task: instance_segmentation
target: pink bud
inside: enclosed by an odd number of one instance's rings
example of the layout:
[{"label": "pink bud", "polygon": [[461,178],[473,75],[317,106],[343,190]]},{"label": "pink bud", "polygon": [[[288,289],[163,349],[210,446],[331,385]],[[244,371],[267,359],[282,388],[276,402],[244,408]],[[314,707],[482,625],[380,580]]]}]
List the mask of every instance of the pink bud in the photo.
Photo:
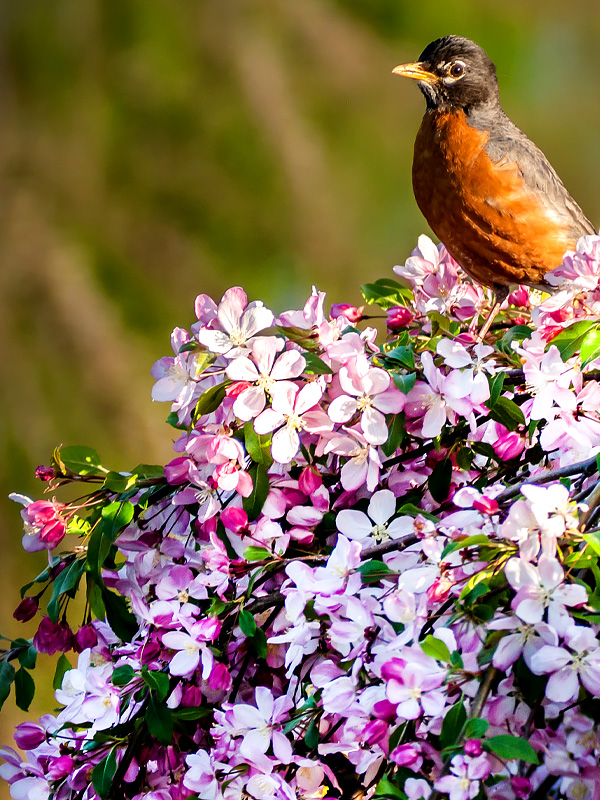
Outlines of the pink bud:
[{"label": "pink bud", "polygon": [[358,307],[345,303],[332,304],[331,311],[331,318],[336,320],[339,316],[343,316],[350,322],[357,322],[362,318],[364,310],[364,306]]},{"label": "pink bud", "polygon": [[189,478],[189,467],[193,462],[187,457],[180,456],[174,459],[165,465],[164,471],[167,482],[172,485],[178,485],[186,482]]},{"label": "pink bud", "polygon": [[45,653],[51,655],[57,652],[65,652],[73,648],[73,634],[66,622],[55,623],[47,616],[42,619],[37,632],[34,636],[33,641],[34,646],[39,653]]},{"label": "pink bud", "polygon": [[386,310],[387,321],[386,324],[388,328],[393,331],[407,327],[411,323],[414,318],[414,316],[410,310],[403,306],[395,306]]},{"label": "pink bud", "polygon": [[520,800],[524,800],[530,796],[533,788],[531,782],[528,778],[520,776],[515,776],[511,778],[511,787],[516,797]]},{"label": "pink bud", "polygon": [[522,452],[525,447],[524,439],[520,435],[514,431],[506,431],[506,433],[502,433],[492,446],[497,455],[503,460],[509,460],[518,456]]},{"label": "pink bud", "polygon": [[215,662],[208,679],[208,684],[211,689],[217,691],[228,691],[231,686],[232,682],[231,676],[226,665],[218,662]]},{"label": "pink bud", "polygon": [[519,286],[516,290],[509,294],[508,299],[508,304],[518,307],[527,307],[529,303],[529,287],[525,286]]},{"label": "pink bud", "polygon": [[390,759],[399,766],[404,766],[417,771],[421,768],[423,761],[420,744],[416,743],[411,743],[398,746],[390,755]]},{"label": "pink bud", "polygon": [[374,744],[382,741],[388,735],[388,725],[383,719],[376,719],[367,723],[362,733],[362,740],[368,744]]},{"label": "pink bud", "polygon": [[86,649],[93,647],[97,644],[98,640],[97,632],[92,625],[84,625],[79,629],[75,635],[75,645],[74,647],[75,651],[79,653]]},{"label": "pink bud", "polygon": [[224,526],[229,530],[237,534],[247,530],[248,526],[248,518],[247,514],[243,508],[229,506],[220,513],[220,518]]},{"label": "pink bud", "polygon": [[483,751],[482,745],[480,739],[468,739],[464,744],[464,750],[466,755],[474,757],[480,756]]},{"label": "pink bud", "polygon": [[13,613],[13,617],[17,620],[23,622],[31,620],[37,612],[39,604],[39,601],[37,597],[24,597]]},{"label": "pink bud", "polygon": [[396,712],[397,705],[390,702],[389,700],[385,699],[375,703],[373,709],[373,713],[377,718],[382,719],[389,723],[395,722],[397,714]]},{"label": "pink bud", "polygon": [[322,478],[319,472],[314,467],[306,466],[301,473],[298,482],[299,489],[306,495],[310,496],[314,492],[322,486]]},{"label": "pink bud", "polygon": [[58,757],[49,759],[47,771],[46,773],[51,780],[59,780],[71,774],[73,770],[74,762],[73,758],[68,755],[63,755]]},{"label": "pink bud", "polygon": [[24,750],[32,750],[46,740],[46,731],[39,724],[32,722],[23,722],[16,727],[14,737],[16,743],[18,747]]},{"label": "pink bud", "polygon": [[499,509],[498,502],[494,499],[484,495],[477,499],[473,503],[473,508],[474,508],[482,513],[492,516],[491,515],[498,513]]},{"label": "pink bud", "polygon": [[57,474],[56,470],[53,468],[41,465],[36,468],[35,473],[36,478],[45,482],[48,482],[54,478]]},{"label": "pink bud", "polygon": [[185,707],[197,707],[202,705],[202,694],[198,686],[188,685],[183,690],[181,701],[181,705]]}]

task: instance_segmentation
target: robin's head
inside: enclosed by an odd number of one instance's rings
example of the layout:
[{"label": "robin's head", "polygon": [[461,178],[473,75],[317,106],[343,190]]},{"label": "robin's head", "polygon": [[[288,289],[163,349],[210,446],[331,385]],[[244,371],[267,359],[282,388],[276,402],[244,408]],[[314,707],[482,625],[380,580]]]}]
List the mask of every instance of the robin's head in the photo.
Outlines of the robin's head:
[{"label": "robin's head", "polygon": [[425,96],[428,108],[458,108],[467,111],[475,106],[499,103],[498,86],[495,66],[483,49],[469,39],[456,36],[447,36],[430,43],[422,53],[418,62],[398,66],[392,71],[396,74],[417,80],[419,87]]}]

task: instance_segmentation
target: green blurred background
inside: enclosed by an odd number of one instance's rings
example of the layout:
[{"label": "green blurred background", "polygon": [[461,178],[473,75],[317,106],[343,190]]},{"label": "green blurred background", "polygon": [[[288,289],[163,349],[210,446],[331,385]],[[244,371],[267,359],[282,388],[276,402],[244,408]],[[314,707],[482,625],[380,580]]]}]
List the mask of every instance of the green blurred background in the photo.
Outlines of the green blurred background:
[{"label": "green blurred background", "polygon": [[[94,445],[112,469],[169,458],[172,433],[163,421],[169,409],[150,402],[152,362],[169,351],[170,330],[193,321],[193,300],[200,291],[219,297],[228,286],[239,283],[278,312],[302,303],[314,282],[335,301],[359,302],[359,283],[390,275],[392,266],[407,257],[420,233],[428,230],[413,201],[410,176],[413,140],[425,105],[415,85],[390,75],[395,64],[415,59],[428,41],[450,32],[468,36],[482,44],[497,64],[505,110],[543,148],[584,210],[596,224],[600,221],[600,100],[600,8],[596,2],[538,2],[534,0],[464,0],[460,3],[387,0],[2,0],[0,11],[0,305],[0,524],[3,590],[0,597],[0,630],[10,635],[33,635],[33,625],[20,626],[11,617],[20,586],[44,560],[21,553],[19,509],[4,498],[13,490],[40,495],[32,473],[58,443]],[[0,718],[0,743],[9,743],[13,724],[25,716],[8,701]],[[52,706],[50,692],[35,698],[35,714]]]}]

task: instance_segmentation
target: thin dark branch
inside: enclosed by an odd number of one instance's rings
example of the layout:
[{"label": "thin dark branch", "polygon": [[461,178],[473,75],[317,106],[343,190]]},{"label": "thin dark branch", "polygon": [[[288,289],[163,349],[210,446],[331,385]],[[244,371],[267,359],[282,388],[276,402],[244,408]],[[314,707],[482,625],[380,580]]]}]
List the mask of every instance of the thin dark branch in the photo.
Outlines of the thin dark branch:
[{"label": "thin dark branch", "polygon": [[502,502],[511,498],[519,494],[523,486],[527,484],[544,484],[562,478],[590,471],[596,466],[597,461],[596,455],[584,461],[551,470],[541,474],[529,477],[517,484],[508,488],[495,498],[497,502]]}]

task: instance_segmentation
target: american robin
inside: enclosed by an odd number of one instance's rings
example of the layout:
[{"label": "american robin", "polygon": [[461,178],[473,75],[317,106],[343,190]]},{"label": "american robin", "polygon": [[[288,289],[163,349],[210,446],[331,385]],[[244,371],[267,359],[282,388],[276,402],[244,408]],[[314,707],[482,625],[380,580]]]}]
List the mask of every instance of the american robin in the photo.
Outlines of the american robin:
[{"label": "american robin", "polygon": [[398,66],[392,72],[416,80],[426,100],[427,109],[416,137],[413,166],[413,185],[416,201],[431,228],[466,272],[480,283],[495,290],[496,302],[480,334],[482,339],[513,284],[524,284],[550,292],[554,290],[544,279],[544,274],[560,264],[566,251],[574,248],[579,236],[596,233],[594,227],[571,196],[542,152],[507,116],[501,107],[495,66],[481,47],[466,38],[447,36],[428,44],[417,62]]}]

